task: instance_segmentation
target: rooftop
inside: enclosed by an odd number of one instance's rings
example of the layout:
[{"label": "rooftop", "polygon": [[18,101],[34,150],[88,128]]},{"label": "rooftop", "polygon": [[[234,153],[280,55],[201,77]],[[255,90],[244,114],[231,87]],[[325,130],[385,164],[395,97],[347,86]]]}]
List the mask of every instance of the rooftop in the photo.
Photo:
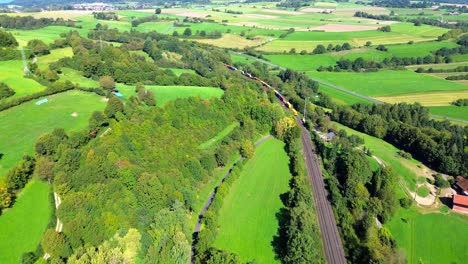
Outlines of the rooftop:
[{"label": "rooftop", "polygon": [[462,195],[460,195],[456,194],[455,196],[454,194],[453,201],[454,206],[455,204],[464,206],[468,206],[468,196]]},{"label": "rooftop", "polygon": [[468,191],[468,180],[461,176],[457,176],[457,180],[456,185],[457,185],[464,191]]}]

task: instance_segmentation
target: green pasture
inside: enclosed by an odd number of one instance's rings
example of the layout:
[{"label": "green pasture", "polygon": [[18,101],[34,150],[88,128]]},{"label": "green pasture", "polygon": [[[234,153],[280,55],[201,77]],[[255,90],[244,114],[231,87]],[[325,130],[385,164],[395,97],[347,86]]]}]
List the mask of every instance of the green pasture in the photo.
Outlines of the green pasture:
[{"label": "green pasture", "polygon": [[16,92],[13,96],[6,99],[0,101],[21,97],[45,90],[47,88],[32,79],[24,77],[23,66],[23,62],[19,60],[11,60],[9,61],[0,61],[0,81],[5,83]]},{"label": "green pasture", "polygon": [[351,105],[356,103],[371,104],[372,102],[370,101],[339,90],[330,87],[322,84],[320,84],[320,90],[330,96],[333,102],[334,102],[341,105]]},{"label": "green pasture", "polygon": [[383,161],[387,165],[391,166],[396,174],[403,179],[409,189],[413,191],[416,189],[416,184],[418,175],[422,170],[417,166],[422,164],[414,159],[408,160],[401,157],[398,153],[399,149],[383,140],[360,132],[335,122],[333,122],[333,126],[335,126],[338,130],[343,129],[350,135],[354,134],[364,139],[364,145],[371,150],[372,153]]},{"label": "green pasture", "polygon": [[[158,86],[146,85],[145,88],[154,92],[157,103],[158,106],[162,106],[168,102],[180,98],[186,98],[196,96],[198,96],[204,99],[209,99],[213,97],[219,98],[223,95],[224,91],[218,88],[210,87],[188,86]],[[116,84],[117,89],[124,95],[124,99],[127,99],[132,96],[136,95],[134,86],[127,85],[123,84]]]},{"label": "green pasture", "polygon": [[230,54],[231,56],[232,62],[234,63],[238,62],[247,64],[255,62],[253,61],[255,60],[250,60],[250,59],[244,56],[242,56],[235,54]]},{"label": "green pasture", "polygon": [[362,73],[350,72],[310,72],[307,74],[314,78],[328,82],[363,95],[372,96],[388,96],[412,93],[422,93],[432,91],[459,91],[468,89],[466,85],[448,81],[427,75],[418,74],[411,71],[402,71],[382,70],[384,71]]},{"label": "green pasture", "polygon": [[429,107],[429,110],[431,114],[450,117],[450,118],[454,118],[468,121],[468,106],[461,106],[463,107],[456,106],[450,105],[452,106],[437,106]]},{"label": "green pasture", "polygon": [[172,71],[175,75],[179,76],[184,73],[195,74],[197,74],[194,70],[190,69],[173,68],[160,68],[163,69],[168,69]]},{"label": "green pasture", "polygon": [[[40,105],[35,104],[40,98],[0,112],[0,124],[2,124],[0,131],[0,148],[3,155],[4,155],[0,161],[0,177],[4,175],[8,169],[16,165],[23,155],[33,153],[35,140],[43,133],[50,132],[55,128],[63,128],[68,132],[84,128],[88,124],[88,120],[94,110],[103,110],[107,104],[101,101],[101,97],[91,93],[75,91],[66,92],[46,97],[50,101]],[[75,112],[79,115],[75,117],[70,115]]]},{"label": "green pasture", "polygon": [[[172,27],[174,22],[172,21],[161,21],[159,22],[149,22],[143,23],[137,26],[136,29],[137,31],[142,32],[146,32],[155,31],[161,33],[170,33],[173,31],[169,29],[173,28]],[[182,36],[182,34],[184,32],[180,32]]]},{"label": "green pasture", "polygon": [[21,257],[23,253],[34,251],[39,244],[41,237],[47,226],[52,213],[52,207],[49,198],[50,185],[44,182],[36,180],[31,180],[22,191],[19,196],[13,207],[3,212],[0,218],[0,263],[21,263]]},{"label": "green pasture", "polygon": [[211,147],[221,140],[229,134],[237,127],[239,126],[239,122],[235,121],[237,122],[234,122],[216,135],[216,136],[201,144],[198,148],[201,149],[206,149]]},{"label": "green pasture", "polygon": [[60,39],[60,33],[67,33],[70,31],[75,31],[79,32],[81,36],[87,36],[88,30],[83,28],[82,29],[63,26],[48,26],[43,28],[31,30],[9,30],[15,37],[18,40],[19,44],[25,46],[27,42],[33,39],[39,39],[43,41],[47,44],[53,43],[55,39]]},{"label": "green pasture", "polygon": [[[390,230],[397,243],[398,247],[404,250],[407,263],[411,264],[426,263],[430,264],[435,263],[440,264],[465,263],[468,256],[468,249],[464,241],[468,235],[468,228],[464,228],[468,225],[468,217],[453,213],[433,213],[423,214],[416,211],[416,209],[406,209],[400,208],[396,214],[389,222],[385,224]],[[444,205],[446,211],[449,208]]]},{"label": "green pasture", "polygon": [[468,54],[465,54],[461,55],[455,55],[451,57],[453,60],[453,62],[464,62],[468,61]]},{"label": "green pasture", "polygon": [[442,42],[432,41],[434,42],[422,42],[410,44],[395,45],[391,45],[387,46],[388,52],[395,56],[400,57],[419,57],[417,56],[423,57],[429,55],[443,47],[450,48],[458,47],[457,43],[444,41]]},{"label": "green pasture", "polygon": [[98,88],[99,86],[99,82],[89,78],[82,76],[80,72],[73,69],[68,68],[64,67],[63,69],[62,67],[62,74],[60,74],[60,80],[65,81],[69,81],[80,87],[87,88]]},{"label": "green pasture", "polygon": [[253,157],[247,161],[239,178],[232,184],[219,212],[219,229],[217,238],[214,246],[238,254],[242,261],[255,260],[259,263],[278,263],[271,243],[278,230],[278,220],[276,215],[283,206],[280,195],[289,190],[288,183],[291,177],[288,167],[288,157],[284,150],[284,143],[276,139],[271,138],[258,146]]},{"label": "green pasture", "polygon": [[71,57],[74,55],[71,47],[68,47],[64,48],[54,49],[50,51],[50,54],[43,56],[37,57],[37,64],[40,69],[48,69],[49,64],[50,64],[57,61],[62,58],[67,57]]}]

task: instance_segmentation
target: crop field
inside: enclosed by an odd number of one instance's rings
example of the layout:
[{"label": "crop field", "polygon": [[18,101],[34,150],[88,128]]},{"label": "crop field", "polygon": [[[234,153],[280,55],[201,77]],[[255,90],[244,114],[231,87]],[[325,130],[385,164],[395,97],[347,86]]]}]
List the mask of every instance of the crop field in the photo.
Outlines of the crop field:
[{"label": "crop field", "polygon": [[398,153],[399,149],[381,139],[360,132],[335,122],[332,123],[338,130],[343,129],[350,135],[354,134],[364,139],[364,145],[372,151],[372,153],[382,160],[386,164],[392,167],[395,172],[399,176],[403,178],[406,185],[411,191],[415,191],[418,176],[422,174],[422,169],[418,167],[423,165],[422,163],[414,159],[409,160],[401,157]]},{"label": "crop field", "polygon": [[397,214],[385,225],[389,228],[399,247],[405,251],[407,263],[411,264],[424,263],[438,263],[442,264],[455,263],[464,263],[467,256],[467,249],[464,243],[460,244],[468,235],[468,229],[462,227],[468,225],[468,217],[452,213],[443,214],[437,213],[422,214],[413,209],[406,209],[400,208]]},{"label": "crop field", "polygon": [[[55,128],[64,128],[67,132],[84,128],[88,124],[88,120],[94,110],[103,110],[107,103],[101,101],[101,97],[91,93],[75,91],[71,91],[62,93],[47,97],[49,102],[39,105],[34,104],[41,99],[39,99],[28,102],[1,112],[0,113],[0,124],[2,124],[0,134],[0,148],[4,155],[0,162],[0,177],[4,175],[8,169],[16,165],[23,155],[23,154],[32,153],[35,140],[43,133],[50,132]],[[71,114],[76,112],[78,116],[74,117]]]},{"label": "crop field", "polygon": [[0,263],[21,263],[21,258],[22,254],[31,251],[35,251],[40,239],[48,224],[53,210],[49,201],[49,195],[50,185],[44,182],[36,180],[31,180],[22,191],[14,206],[3,213],[0,218]]},{"label": "crop field", "polygon": [[19,60],[11,60],[9,61],[0,61],[0,81],[5,83],[12,89],[16,92],[14,96],[1,100],[8,100],[12,98],[17,98],[32,94],[38,92],[45,90],[46,88],[37,82],[31,79],[24,77],[23,66],[23,62]]},{"label": "crop field", "polygon": [[320,84],[320,86],[319,90],[325,93],[331,97],[333,102],[343,105],[351,105],[357,103],[369,104],[372,103],[371,101],[364,99],[336,89],[330,87],[322,84]]},{"label": "crop field", "polygon": [[258,146],[253,157],[246,163],[240,176],[232,185],[228,194],[225,198],[219,214],[219,226],[218,236],[215,243],[216,247],[230,251],[239,255],[242,261],[247,261],[255,259],[258,263],[277,263],[272,245],[273,237],[277,234],[278,220],[275,216],[283,206],[279,196],[289,190],[288,183],[291,176],[288,167],[288,158],[283,148],[285,144],[276,139],[271,138]]},{"label": "crop field", "polygon": [[452,102],[460,98],[468,98],[468,89],[463,91],[455,91],[437,92],[419,93],[400,95],[395,96],[375,97],[378,100],[389,103],[395,103],[402,102],[413,103],[418,102],[423,105],[432,107],[433,106],[448,106]]},{"label": "crop field", "polygon": [[[468,121],[468,106],[461,107],[457,106],[436,106],[434,107],[429,107],[429,110],[431,114],[450,117],[450,118],[454,118]],[[467,97],[462,97],[465,98]]]},{"label": "crop field", "polygon": [[241,49],[243,48],[257,46],[267,41],[265,38],[259,38],[255,40],[250,40],[242,37],[238,35],[230,34],[224,34],[221,38],[213,39],[194,39],[192,40],[201,43],[213,45],[218,47],[227,48],[237,48]]},{"label": "crop field", "polygon": [[344,72],[337,73],[331,72],[308,72],[309,76],[328,82],[360,94],[374,97],[391,96],[406,94],[439,91],[459,91],[468,90],[468,86],[461,84],[444,80],[427,75],[421,75],[414,72],[406,71],[398,71],[386,70],[384,71],[364,73]]}]

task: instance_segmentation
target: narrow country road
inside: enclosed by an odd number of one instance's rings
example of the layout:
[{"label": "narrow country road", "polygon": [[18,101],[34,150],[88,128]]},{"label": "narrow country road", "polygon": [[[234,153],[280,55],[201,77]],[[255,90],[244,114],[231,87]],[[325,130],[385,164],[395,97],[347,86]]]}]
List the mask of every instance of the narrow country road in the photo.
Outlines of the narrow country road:
[{"label": "narrow country road", "polygon": [[327,263],[332,264],[347,264],[342,242],[338,230],[336,221],[332,211],[331,204],[327,197],[328,193],[325,186],[319,163],[316,156],[309,133],[302,123],[299,117],[296,118],[302,130],[302,141],[304,154],[308,175],[309,182],[312,188],[320,230]]},{"label": "narrow country road", "polygon": [[[371,97],[366,96],[336,85],[309,76],[309,78],[321,84],[328,86],[332,88],[352,95],[372,102],[377,104],[381,104],[385,103],[381,101]],[[252,59],[265,64],[273,67],[277,67],[283,70],[287,69],[286,68],[282,66],[252,56],[237,52],[232,52],[232,51],[229,53]],[[430,116],[434,118],[447,119],[447,120],[459,122],[464,123],[468,123],[468,121],[466,120],[437,115],[433,114],[429,114]]]},{"label": "narrow country road", "polygon": [[[201,223],[203,218],[205,214],[212,202],[216,194],[219,187],[225,180],[230,174],[233,168],[237,163],[238,162],[245,159],[241,157],[233,164],[218,183],[214,189],[211,193],[202,210],[198,216],[196,224],[194,229],[193,236],[192,252],[191,261],[193,264],[194,251],[196,243],[197,243],[198,235],[201,229]],[[266,140],[273,136],[267,135],[262,138],[255,143],[255,146],[257,146],[264,142]]]}]

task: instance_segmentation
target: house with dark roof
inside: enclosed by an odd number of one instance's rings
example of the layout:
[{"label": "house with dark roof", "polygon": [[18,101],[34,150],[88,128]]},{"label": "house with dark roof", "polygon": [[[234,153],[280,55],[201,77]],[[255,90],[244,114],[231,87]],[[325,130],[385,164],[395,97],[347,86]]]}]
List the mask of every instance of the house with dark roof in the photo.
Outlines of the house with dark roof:
[{"label": "house with dark roof", "polygon": [[453,197],[453,204],[452,209],[455,211],[464,213],[468,213],[468,196],[456,194]]},{"label": "house with dark roof", "polygon": [[456,187],[461,194],[468,195],[468,179],[465,178],[461,176],[457,176],[457,182],[455,184]]}]

